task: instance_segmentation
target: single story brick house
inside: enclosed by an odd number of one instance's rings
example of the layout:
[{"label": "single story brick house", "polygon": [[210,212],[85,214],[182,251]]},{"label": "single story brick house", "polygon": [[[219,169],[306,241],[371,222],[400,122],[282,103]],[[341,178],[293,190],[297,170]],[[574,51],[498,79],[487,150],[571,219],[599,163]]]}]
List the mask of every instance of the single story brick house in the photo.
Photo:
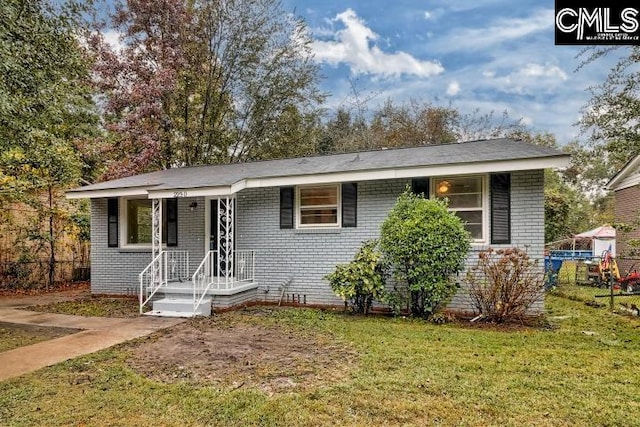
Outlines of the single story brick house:
[{"label": "single story brick house", "polygon": [[[68,191],[67,198],[91,198],[91,291],[96,294],[140,294],[141,304],[154,303],[152,313],[172,315],[209,314],[211,306],[224,308],[254,302],[275,302],[342,306],[343,302],[333,294],[324,276],[338,264],[350,261],[363,241],[378,237],[381,224],[403,190],[408,186],[430,197],[448,197],[452,211],[465,220],[474,239],[471,257],[484,247],[525,247],[534,259],[543,259],[544,234],[543,172],[545,168],[566,167],[569,156],[557,150],[510,139],[492,139],[448,144],[242,163],[169,169],[85,186]],[[447,308],[456,311],[470,311],[470,300],[462,288]]]},{"label": "single story brick house", "polygon": [[[638,222],[640,214],[640,154],[630,160],[617,174],[610,179],[606,186],[607,189],[614,192],[614,218],[617,223],[633,224]],[[617,231],[616,236],[616,249],[620,258],[618,262],[621,273],[625,273],[631,269],[636,269],[640,270],[640,263],[636,266],[636,261],[624,258],[629,256],[630,247],[627,242],[632,239],[640,239],[640,228],[635,228],[635,230],[628,232]],[[640,256],[635,256],[635,258],[640,258]]]}]

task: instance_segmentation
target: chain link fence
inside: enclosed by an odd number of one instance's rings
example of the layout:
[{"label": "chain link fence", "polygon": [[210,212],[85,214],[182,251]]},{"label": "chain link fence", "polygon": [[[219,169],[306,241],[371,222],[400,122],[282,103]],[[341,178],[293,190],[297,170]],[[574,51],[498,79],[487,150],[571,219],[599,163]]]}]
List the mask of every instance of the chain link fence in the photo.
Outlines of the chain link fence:
[{"label": "chain link fence", "polygon": [[[8,261],[0,262],[0,290],[11,290],[42,289],[46,287],[49,273],[49,260],[42,260],[40,261]],[[55,262],[53,279],[55,284],[85,281],[90,280],[90,267],[88,264],[79,262],[74,260],[63,260]]]},{"label": "chain link fence", "polygon": [[[60,207],[59,215],[51,217],[45,212],[24,204],[14,203],[14,204],[0,208],[0,291],[19,291],[36,290],[60,286],[73,282],[89,280],[90,272],[89,264],[90,254],[88,216],[80,212],[76,207],[64,205]],[[53,255],[55,262],[51,265],[50,260]]]},{"label": "chain link fence", "polygon": [[606,272],[602,274],[600,266],[600,259],[596,258],[583,260],[565,260],[557,273],[555,284],[554,293],[571,299],[582,301],[591,306],[606,308],[618,313],[637,317],[640,316],[640,258],[619,257],[615,260],[619,271],[620,279]]}]

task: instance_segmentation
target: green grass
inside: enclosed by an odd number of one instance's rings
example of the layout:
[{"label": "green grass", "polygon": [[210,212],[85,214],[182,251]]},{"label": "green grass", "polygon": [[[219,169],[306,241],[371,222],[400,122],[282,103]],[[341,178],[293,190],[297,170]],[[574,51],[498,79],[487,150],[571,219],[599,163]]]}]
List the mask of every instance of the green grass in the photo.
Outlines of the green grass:
[{"label": "green grass", "polygon": [[125,360],[132,347],[125,345],[73,360],[0,384],[0,425],[14,426],[55,425],[215,426],[417,425],[493,426],[638,425],[640,417],[640,378],[638,364],[640,322],[551,294],[547,299],[549,327],[542,329],[523,328],[507,329],[467,327],[463,324],[438,325],[410,319],[348,316],[320,311],[299,309],[262,311],[260,316],[251,315],[251,311],[223,314],[244,322],[282,327],[284,334],[294,330],[311,333],[321,331],[358,350],[359,362],[353,364],[350,375],[342,381],[299,391],[269,395],[251,387],[232,390],[187,383],[163,384],[142,377],[128,368]]},{"label": "green grass", "polygon": [[11,323],[0,322],[0,352],[11,350],[16,348],[33,344],[77,332],[77,329],[46,327],[35,325],[23,325]]},{"label": "green grass", "polygon": [[[610,289],[590,286],[570,285],[560,285],[552,291],[553,294],[559,296],[569,299],[583,302],[589,305],[610,310]],[[615,296],[619,294],[625,294],[625,289],[614,289],[614,302],[613,311],[620,314],[631,315],[629,308],[633,305],[640,306],[640,295],[624,296]]]},{"label": "green grass", "polygon": [[43,312],[85,316],[108,317],[135,317],[139,315],[139,307],[138,300],[134,298],[114,298],[88,297],[70,301],[60,302],[26,307],[27,310]]},{"label": "green grass", "polygon": [[[610,289],[607,287],[597,287],[584,284],[586,277],[581,277],[579,281],[576,268],[577,264],[575,261],[565,261],[558,273],[557,282],[557,287],[553,290],[553,294],[577,301],[581,301],[592,306],[610,309]],[[631,310],[633,306],[640,307],[640,294],[636,295],[625,295],[627,290],[623,287],[614,287],[614,298],[613,311],[622,314],[629,315],[636,312]],[[616,297],[619,293],[625,296]]]}]

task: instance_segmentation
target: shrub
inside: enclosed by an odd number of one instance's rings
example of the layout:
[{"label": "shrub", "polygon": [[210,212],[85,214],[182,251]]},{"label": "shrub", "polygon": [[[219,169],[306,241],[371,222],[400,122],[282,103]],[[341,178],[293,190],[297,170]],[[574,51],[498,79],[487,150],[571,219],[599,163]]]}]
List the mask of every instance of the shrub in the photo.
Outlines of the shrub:
[{"label": "shrub", "polygon": [[448,210],[446,200],[428,200],[421,196],[415,195],[407,189],[398,199],[394,207],[382,226],[380,244],[382,251],[393,269],[396,279],[407,284],[410,295],[410,306],[413,316],[429,317],[445,304],[456,291],[457,286],[452,278],[463,269],[466,256],[470,246],[470,234],[465,230],[463,221]]},{"label": "shrub", "polygon": [[486,320],[498,322],[503,322],[522,318],[533,304],[542,297],[543,291],[544,276],[538,267],[537,261],[532,261],[526,251],[514,247],[514,248],[495,250],[491,248],[479,253],[477,264],[468,271],[465,280],[469,287],[470,296],[478,313]]},{"label": "shrub", "polygon": [[350,264],[337,265],[336,270],[324,277],[330,282],[333,292],[345,301],[345,306],[349,305],[355,313],[368,314],[374,300],[384,301],[385,291],[384,292],[385,283],[381,261],[382,255],[377,249],[377,240],[365,241]]}]

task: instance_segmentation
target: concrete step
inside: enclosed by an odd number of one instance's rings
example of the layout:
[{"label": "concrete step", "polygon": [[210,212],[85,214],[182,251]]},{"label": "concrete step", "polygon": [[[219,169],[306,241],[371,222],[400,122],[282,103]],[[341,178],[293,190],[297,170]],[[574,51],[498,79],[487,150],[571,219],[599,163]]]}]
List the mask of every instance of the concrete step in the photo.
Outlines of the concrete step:
[{"label": "concrete step", "polygon": [[143,313],[144,316],[165,317],[174,318],[189,318],[193,317],[193,313],[182,312],[174,311],[157,311],[154,310]]},{"label": "concrete step", "polygon": [[205,297],[194,312],[193,305],[193,297],[179,297],[173,296],[160,299],[153,302],[153,310],[144,314],[149,315],[171,317],[190,317],[194,315],[199,316],[211,316],[211,297]]}]

